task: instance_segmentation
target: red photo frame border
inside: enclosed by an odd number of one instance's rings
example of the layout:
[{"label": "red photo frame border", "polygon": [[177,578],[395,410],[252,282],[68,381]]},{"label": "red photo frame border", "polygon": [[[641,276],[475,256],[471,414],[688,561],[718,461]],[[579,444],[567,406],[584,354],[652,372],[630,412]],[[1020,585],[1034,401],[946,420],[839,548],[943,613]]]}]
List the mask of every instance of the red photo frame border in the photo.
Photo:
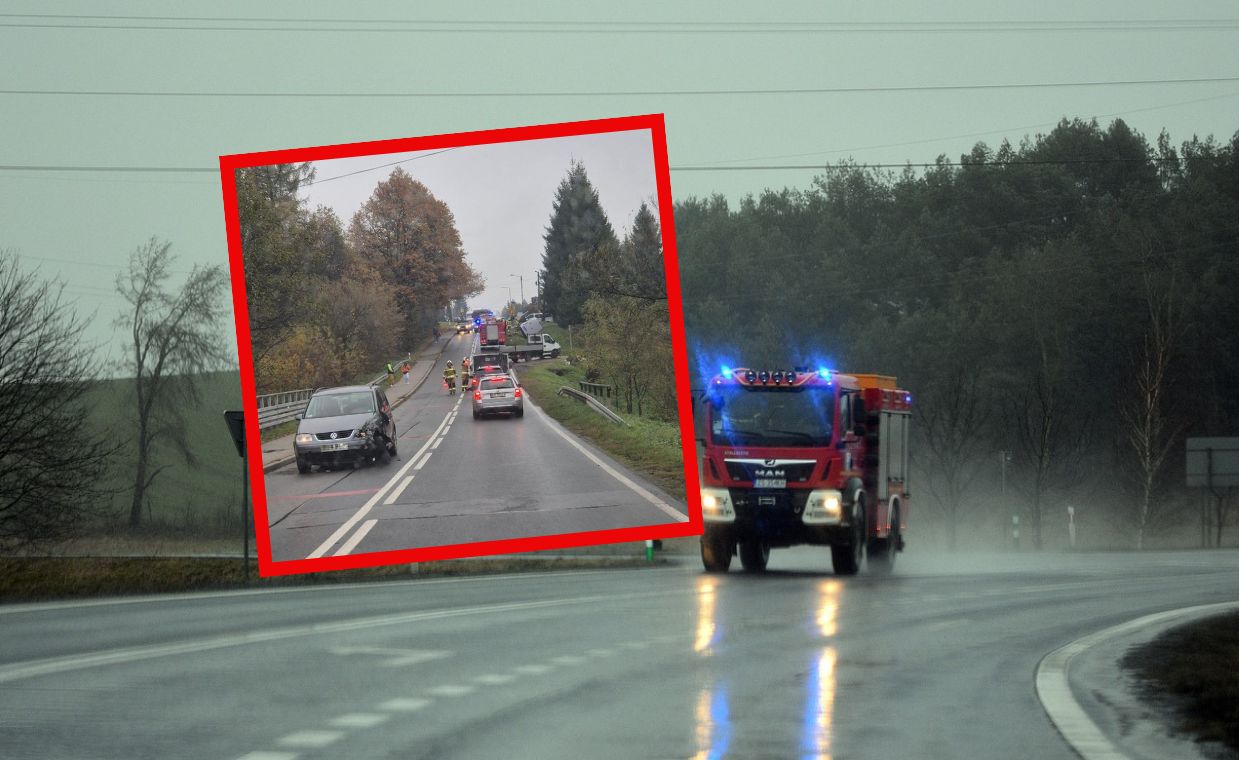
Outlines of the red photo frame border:
[{"label": "red photo frame border", "polygon": [[[672,206],[664,114],[643,115],[559,123],[226,155],[219,156],[238,349],[247,452],[260,576],[265,577],[603,544],[701,535],[703,528],[690,395],[687,353]],[[646,129],[650,130],[654,157],[659,217],[663,246],[678,408],[683,453],[688,518],[686,522],[447,545],[309,559],[273,561],[257,410],[257,401],[234,171],[247,167],[488,144]]]}]

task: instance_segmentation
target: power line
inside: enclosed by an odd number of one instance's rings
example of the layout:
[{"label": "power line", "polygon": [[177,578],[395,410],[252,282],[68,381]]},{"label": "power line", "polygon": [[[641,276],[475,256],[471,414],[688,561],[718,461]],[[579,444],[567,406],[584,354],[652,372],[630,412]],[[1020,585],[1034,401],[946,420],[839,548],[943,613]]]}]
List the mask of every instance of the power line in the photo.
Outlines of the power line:
[{"label": "power line", "polygon": [[610,97],[766,95],[854,94],[1042,89],[1228,83],[1239,82],[1239,76],[1164,79],[1143,79],[1071,82],[1039,82],[939,85],[907,85],[860,87],[696,89],[670,90],[626,90],[510,91],[435,92],[430,91],[380,92],[278,92],[137,90],[4,89],[0,89],[0,95],[92,97],[311,98],[459,98]]},{"label": "power line", "polygon": [[[1042,123],[999,129],[893,143],[878,144],[836,149],[804,152],[791,154],[776,154],[734,159],[715,160],[709,165],[717,165],[777,159],[800,158],[823,155],[850,153],[860,151],[928,144],[952,140],[1003,135],[1024,130],[1052,127],[1059,122],[1042,122]],[[1102,119],[1212,101],[1239,96],[1239,91],[1225,94],[1127,110],[1094,115],[1090,118]]]},{"label": "power line", "polygon": [[158,173],[219,173],[218,168],[119,165],[105,166],[65,165],[0,165],[0,170],[13,171],[83,172]]},{"label": "power line", "polygon": [[0,23],[0,27],[19,28],[149,31],[215,31],[404,33],[631,34],[837,34],[1051,32],[1225,32],[1239,29],[1239,18],[1064,21],[931,22],[925,21],[874,22],[752,21],[685,21],[455,20],[311,18],[157,16],[12,13],[0,17],[26,20]]},{"label": "power line", "polygon": [[838,165],[808,164],[753,165],[737,166],[712,166],[702,165],[669,167],[671,171],[762,171],[787,170],[843,171],[877,169],[928,168],[1003,168],[1013,166],[1059,165],[1090,165],[1120,163],[1175,163],[1192,160],[1216,160],[1216,157],[1186,157],[1164,158],[1151,156],[1138,158],[1063,159],[998,161],[958,162],[947,161],[931,163],[863,163]]},{"label": "power line", "polygon": [[404,163],[441,154],[458,149],[455,147],[440,150],[430,153],[358,170],[339,175],[302,183],[302,187],[335,180]]}]

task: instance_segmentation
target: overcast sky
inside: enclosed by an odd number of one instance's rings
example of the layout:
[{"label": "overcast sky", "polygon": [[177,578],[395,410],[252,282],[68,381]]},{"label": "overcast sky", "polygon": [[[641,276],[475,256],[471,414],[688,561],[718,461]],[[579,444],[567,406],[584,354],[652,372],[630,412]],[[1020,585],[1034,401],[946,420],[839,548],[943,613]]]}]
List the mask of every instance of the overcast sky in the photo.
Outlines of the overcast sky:
[{"label": "overcast sky", "polygon": [[[928,162],[941,153],[956,159],[979,139],[993,143],[1049,130],[1063,116],[1122,118],[1151,140],[1165,127],[1177,143],[1198,133],[1228,140],[1239,127],[1239,10],[1233,2],[1108,0],[1087,3],[965,0],[942,6],[911,0],[844,4],[724,2],[583,4],[566,0],[542,3],[269,2],[243,4],[8,0],[0,17],[0,166],[173,168],[203,172],[101,172],[0,169],[0,247],[20,251],[27,265],[63,279],[85,310],[98,310],[88,338],[108,342],[119,301],[111,285],[130,251],[152,235],[172,241],[183,273],[192,263],[224,265],[228,262],[216,157],[224,154],[658,112],[665,112],[674,198],[721,193],[732,201],[765,188],[808,187],[813,170],[738,170],[739,165],[829,163],[848,156],[869,163]],[[410,169],[456,210],[467,248],[491,282],[491,302],[509,267],[497,265],[504,243],[484,236],[497,228],[461,205],[452,186],[429,181],[436,168],[464,158],[446,154]],[[622,229],[636,201],[604,165],[586,162],[614,225]],[[551,195],[567,164],[554,157],[537,165],[544,187],[531,196],[549,217]],[[524,257],[537,241],[523,234],[511,241]],[[363,27],[310,19],[370,19]],[[111,21],[91,15],[170,17]],[[727,167],[727,171],[686,171],[693,165]],[[1214,80],[1150,85],[1150,80]],[[174,19],[227,16],[223,22]],[[274,25],[247,18],[288,18]],[[529,26],[518,22],[582,22]],[[521,259],[527,277],[533,259]]]},{"label": "overcast sky", "polygon": [[469,263],[486,278],[487,290],[469,300],[471,308],[490,308],[498,312],[510,297],[520,300],[523,279],[524,296],[529,299],[536,293],[535,274],[541,267],[544,231],[550,219],[556,191],[573,160],[582,162],[618,237],[623,237],[643,201],[657,211],[656,189],[651,134],[648,129],[455,148],[447,152],[433,151],[382,155],[315,162],[317,182],[302,191],[311,208],[322,205],[334,209],[346,228],[357,211],[396,167],[388,166],[346,177],[342,175],[402,160],[400,166],[451,208]]}]

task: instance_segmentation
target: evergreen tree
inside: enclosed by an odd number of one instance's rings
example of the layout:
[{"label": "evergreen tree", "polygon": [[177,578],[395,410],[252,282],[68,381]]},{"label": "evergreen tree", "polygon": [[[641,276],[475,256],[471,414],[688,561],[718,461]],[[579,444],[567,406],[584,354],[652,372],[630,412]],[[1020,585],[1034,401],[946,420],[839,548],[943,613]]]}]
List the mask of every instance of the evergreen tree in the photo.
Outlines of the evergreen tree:
[{"label": "evergreen tree", "polygon": [[586,259],[603,247],[618,247],[616,236],[601,206],[597,192],[589,181],[583,164],[574,162],[557,190],[550,222],[544,238],[542,298],[546,312],[553,314],[559,324],[572,324],[581,322],[583,304],[588,297],[589,284],[585,268]]}]

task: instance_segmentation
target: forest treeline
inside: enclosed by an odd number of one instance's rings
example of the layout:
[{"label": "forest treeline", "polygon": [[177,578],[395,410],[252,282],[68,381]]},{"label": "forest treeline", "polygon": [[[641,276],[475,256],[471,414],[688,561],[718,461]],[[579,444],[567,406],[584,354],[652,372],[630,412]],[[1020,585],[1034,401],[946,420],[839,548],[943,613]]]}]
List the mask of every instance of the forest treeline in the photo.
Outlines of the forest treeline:
[{"label": "forest treeline", "polygon": [[[767,191],[732,207],[720,196],[677,202],[675,216],[694,387],[724,362],[752,366],[824,362],[839,369],[894,374],[915,396],[917,503],[938,513],[947,542],[1001,536],[1015,514],[1037,547],[1067,522],[1066,504],[1076,505],[1077,518],[1135,547],[1201,533],[1197,496],[1184,487],[1184,437],[1239,434],[1239,134],[1228,143],[1194,137],[1176,147],[1164,132],[1153,143],[1124,124],[1064,119],[1051,132],[993,148],[980,142],[956,163],[940,156],[933,168],[889,171],[846,162],[828,168],[807,191]],[[1211,541],[1220,538],[1228,501],[1210,502]]]},{"label": "forest treeline", "polygon": [[381,183],[345,227],[333,210],[323,207],[312,209],[297,195],[300,188],[314,181],[313,165],[305,163],[253,167],[237,170],[237,191],[251,338],[258,393],[340,384],[368,371],[379,371],[386,360],[407,353],[426,339],[448,303],[477,293],[483,288],[482,277],[467,263],[451,209],[399,167]]}]

